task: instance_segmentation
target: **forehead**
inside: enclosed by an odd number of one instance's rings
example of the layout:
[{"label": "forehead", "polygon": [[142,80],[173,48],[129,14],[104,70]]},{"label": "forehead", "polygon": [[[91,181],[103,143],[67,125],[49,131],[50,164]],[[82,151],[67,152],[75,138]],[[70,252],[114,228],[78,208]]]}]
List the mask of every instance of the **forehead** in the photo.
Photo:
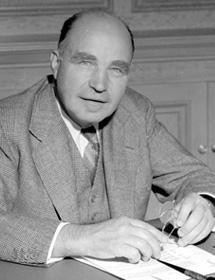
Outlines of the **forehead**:
[{"label": "forehead", "polygon": [[[73,52],[78,51],[83,51],[97,54],[102,52],[113,55],[120,56],[127,60],[131,60],[132,54],[132,49],[130,35],[127,29],[121,21],[113,17],[109,16],[101,17],[101,15],[87,15],[78,20],[74,25],[68,34],[66,40],[66,48]],[[118,60],[121,57],[117,57]]]}]

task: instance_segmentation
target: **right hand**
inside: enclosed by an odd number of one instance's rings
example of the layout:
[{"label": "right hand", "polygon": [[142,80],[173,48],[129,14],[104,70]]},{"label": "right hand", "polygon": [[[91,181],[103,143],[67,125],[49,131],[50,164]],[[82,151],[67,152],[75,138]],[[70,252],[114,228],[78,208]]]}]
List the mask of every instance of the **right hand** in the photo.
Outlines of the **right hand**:
[{"label": "right hand", "polygon": [[63,227],[56,240],[52,257],[79,256],[88,256],[102,259],[120,257],[125,257],[129,262],[134,263],[138,262],[141,259],[145,261],[149,260],[151,257],[156,258],[160,258],[161,242],[167,242],[167,236],[148,223],[138,220],[125,217],[119,217],[121,218],[111,219],[107,221],[95,224],[85,225],[68,224]]}]

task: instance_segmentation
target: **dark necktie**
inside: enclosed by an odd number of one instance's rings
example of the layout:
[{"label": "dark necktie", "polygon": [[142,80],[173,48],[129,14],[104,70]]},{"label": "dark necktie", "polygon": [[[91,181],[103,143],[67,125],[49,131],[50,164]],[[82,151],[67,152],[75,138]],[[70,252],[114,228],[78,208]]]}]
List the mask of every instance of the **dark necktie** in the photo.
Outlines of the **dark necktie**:
[{"label": "dark necktie", "polygon": [[83,135],[87,138],[89,142],[87,145],[85,149],[83,158],[84,162],[89,170],[90,170],[91,183],[93,184],[94,179],[97,166],[98,159],[99,155],[99,143],[98,138],[96,133],[96,129],[92,126],[91,127],[82,129],[81,131]]}]

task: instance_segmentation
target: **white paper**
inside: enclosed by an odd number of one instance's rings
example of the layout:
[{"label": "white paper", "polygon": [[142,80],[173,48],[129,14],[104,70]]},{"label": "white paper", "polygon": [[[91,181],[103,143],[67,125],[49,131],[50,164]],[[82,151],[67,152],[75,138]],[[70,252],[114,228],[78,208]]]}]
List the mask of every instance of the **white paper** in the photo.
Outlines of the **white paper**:
[{"label": "white paper", "polygon": [[[119,277],[128,280],[184,280],[191,278],[161,263],[154,259],[147,262],[141,261],[136,264],[131,264],[125,261],[113,259],[114,260],[103,260],[91,258],[76,258],[77,260],[98,268],[102,270],[106,271]],[[167,243],[163,245],[163,250],[161,254],[161,260],[195,271],[204,275],[209,274],[215,272],[215,256],[199,248],[192,245],[185,247],[180,247],[176,244],[172,243],[169,244]]]},{"label": "white paper", "polygon": [[98,268],[120,277],[127,280],[143,280],[143,276],[145,280],[185,280],[190,278],[164,265],[153,259],[147,262],[141,261],[136,264],[132,264],[124,261],[108,260],[104,260],[89,258],[75,258],[78,260],[87,264]]},{"label": "white paper", "polygon": [[164,249],[162,252],[161,256],[161,260],[168,262],[199,273],[204,275],[212,273],[215,273],[215,256],[212,254],[208,252],[193,245],[189,245],[185,247],[179,247],[176,243],[168,244],[168,243],[164,245]]}]

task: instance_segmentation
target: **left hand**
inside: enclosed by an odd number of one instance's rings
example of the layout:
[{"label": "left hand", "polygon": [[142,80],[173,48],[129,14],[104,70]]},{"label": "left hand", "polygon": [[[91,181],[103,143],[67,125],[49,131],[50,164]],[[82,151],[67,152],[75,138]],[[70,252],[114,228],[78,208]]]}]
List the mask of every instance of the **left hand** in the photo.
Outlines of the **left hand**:
[{"label": "left hand", "polygon": [[177,217],[174,224],[179,227],[178,232],[179,237],[178,244],[180,246],[185,246],[189,244],[193,244],[201,240],[205,237],[210,233],[214,226],[215,222],[209,202],[206,199],[195,193],[190,193],[177,204],[174,211],[177,215]]}]

